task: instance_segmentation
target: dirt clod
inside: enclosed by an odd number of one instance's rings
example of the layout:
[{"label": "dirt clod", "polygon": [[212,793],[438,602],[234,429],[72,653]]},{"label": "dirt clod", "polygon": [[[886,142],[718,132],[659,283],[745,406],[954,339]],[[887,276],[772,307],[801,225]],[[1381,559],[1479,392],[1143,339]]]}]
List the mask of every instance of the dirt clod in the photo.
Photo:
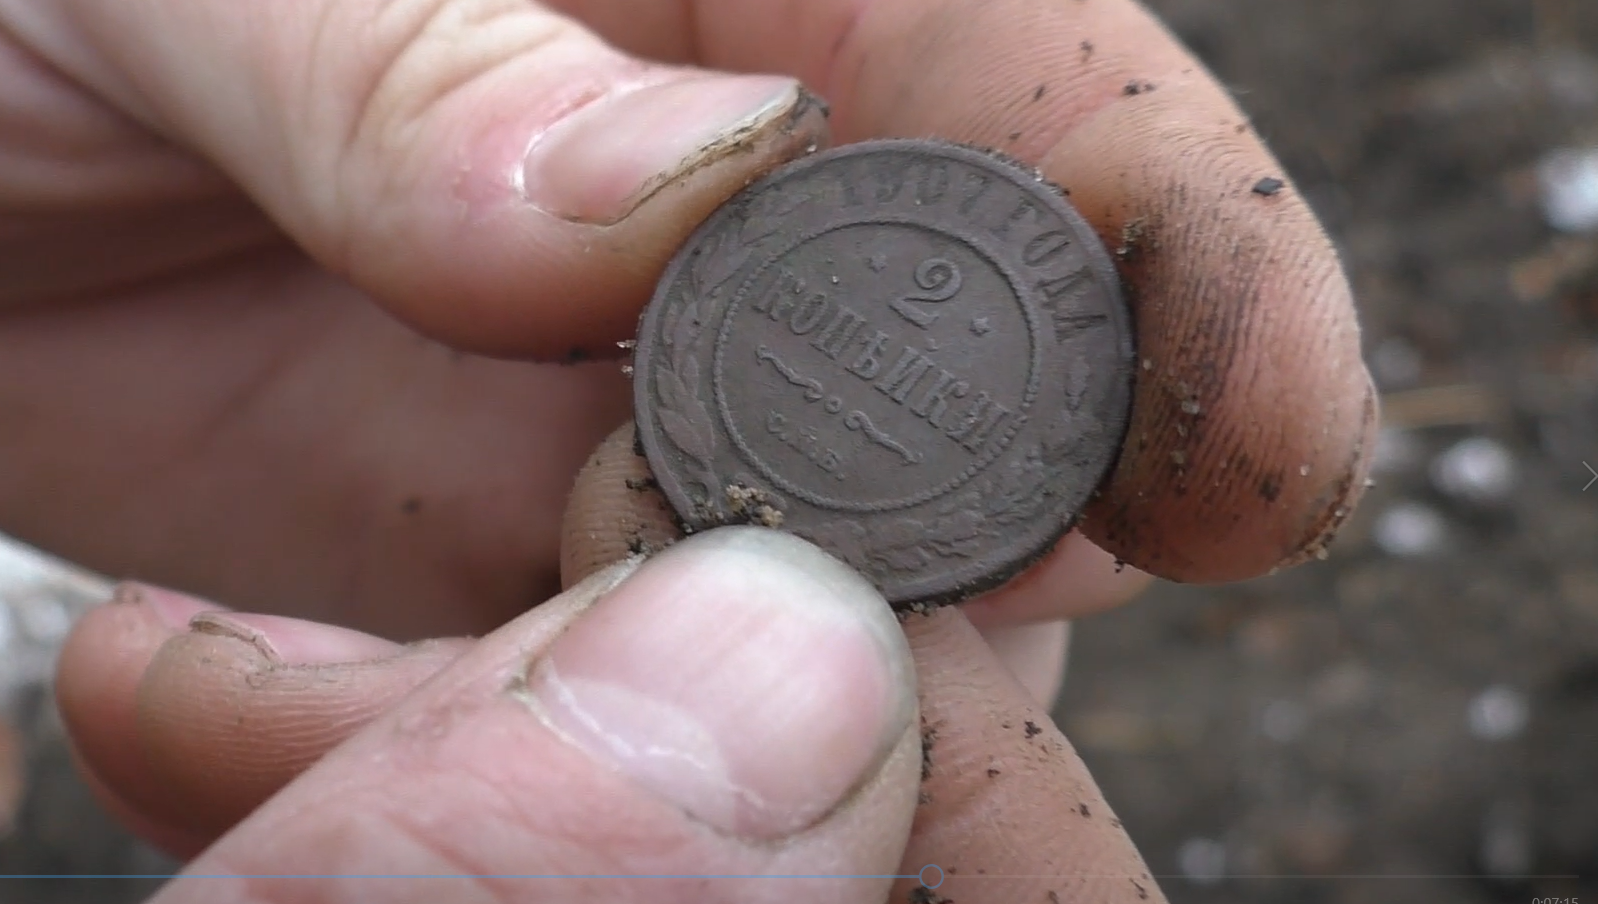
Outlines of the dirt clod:
[{"label": "dirt clod", "polygon": [[1121,233],[1121,244],[1114,252],[1117,258],[1123,261],[1131,260],[1140,250],[1146,236],[1147,222],[1144,218],[1139,217],[1128,221],[1123,227]]},{"label": "dirt clod", "polygon": [[728,484],[724,490],[725,496],[736,523],[750,524],[772,528],[780,527],[784,519],[783,512],[773,504],[774,500],[763,490],[736,484]]}]

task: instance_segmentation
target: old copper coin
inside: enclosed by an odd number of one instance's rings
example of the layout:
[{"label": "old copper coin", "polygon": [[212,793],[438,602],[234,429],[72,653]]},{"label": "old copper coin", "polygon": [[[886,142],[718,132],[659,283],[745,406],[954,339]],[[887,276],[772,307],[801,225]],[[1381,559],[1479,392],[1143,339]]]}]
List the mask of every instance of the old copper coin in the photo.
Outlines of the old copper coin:
[{"label": "old copper coin", "polygon": [[1115,271],[1099,240],[1060,192],[1024,166],[980,150],[933,141],[877,141],[851,145],[799,160],[749,187],[709,217],[677,255],[643,316],[635,354],[635,406],[640,443],[659,484],[688,531],[747,521],[779,527],[812,541],[866,574],[896,606],[956,601],[1000,584],[1049,550],[1068,528],[1115,460],[1126,427],[1132,388],[1134,337]]}]

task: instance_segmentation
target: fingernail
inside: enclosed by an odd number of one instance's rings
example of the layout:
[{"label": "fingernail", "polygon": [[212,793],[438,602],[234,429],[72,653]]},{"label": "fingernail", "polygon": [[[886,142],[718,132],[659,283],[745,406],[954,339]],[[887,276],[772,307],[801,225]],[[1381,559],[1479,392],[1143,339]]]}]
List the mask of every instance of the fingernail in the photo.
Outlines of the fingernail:
[{"label": "fingernail", "polygon": [[533,143],[524,161],[522,187],[525,198],[540,208],[570,221],[609,226],[625,217],[659,189],[760,135],[765,127],[778,125],[808,98],[793,79],[773,76],[709,76],[630,90],[590,104],[558,122]]},{"label": "fingernail", "polygon": [[117,585],[113,591],[112,603],[122,605],[138,606],[150,613],[164,626],[178,632],[186,631],[191,619],[200,613],[217,611],[222,608],[206,601],[173,591],[135,582],[125,582]]},{"label": "fingernail", "polygon": [[689,538],[647,562],[585,612],[530,669],[523,697],[558,735],[695,817],[726,833],[754,839],[782,838],[817,822],[878,771],[916,712],[914,680],[908,646],[889,607],[869,584],[847,567],[791,535],[755,528],[725,528]]},{"label": "fingernail", "polygon": [[399,644],[371,635],[345,628],[278,616],[250,613],[201,612],[191,618],[187,626],[192,632],[230,638],[250,644],[270,663],[281,665],[322,665],[376,660],[395,655],[403,649]]}]

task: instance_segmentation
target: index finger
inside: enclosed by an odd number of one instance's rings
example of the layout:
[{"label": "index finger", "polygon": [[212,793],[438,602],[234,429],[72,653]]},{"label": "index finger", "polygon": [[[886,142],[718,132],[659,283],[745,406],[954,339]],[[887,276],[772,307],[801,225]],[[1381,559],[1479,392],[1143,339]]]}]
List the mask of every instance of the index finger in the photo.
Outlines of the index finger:
[{"label": "index finger", "polygon": [[1337,254],[1307,205],[1223,89],[1145,9],[1129,0],[765,0],[702,0],[648,5],[648,15],[632,0],[563,0],[565,5],[627,48],[660,56],[696,56],[702,64],[728,69],[779,70],[799,76],[834,104],[833,130],[841,142],[879,136],[937,136],[996,148],[1037,165],[1066,190],[1115,256],[1135,314],[1141,365],[1130,428],[1119,465],[1080,525],[1083,534],[1133,566],[1176,581],[1221,581],[1247,578],[1314,555],[1325,546],[1363,490],[1377,417],[1376,397],[1361,357],[1357,318]]}]

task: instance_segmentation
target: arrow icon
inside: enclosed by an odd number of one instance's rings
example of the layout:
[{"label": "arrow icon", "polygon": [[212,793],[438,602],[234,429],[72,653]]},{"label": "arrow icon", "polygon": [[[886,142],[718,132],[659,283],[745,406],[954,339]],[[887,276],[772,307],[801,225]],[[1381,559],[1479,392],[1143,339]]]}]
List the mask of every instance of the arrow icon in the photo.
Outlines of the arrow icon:
[{"label": "arrow icon", "polygon": [[1584,492],[1589,489],[1596,483],[1598,483],[1598,470],[1595,470],[1592,465],[1584,461],[1582,465],[1594,476],[1583,489]]}]

